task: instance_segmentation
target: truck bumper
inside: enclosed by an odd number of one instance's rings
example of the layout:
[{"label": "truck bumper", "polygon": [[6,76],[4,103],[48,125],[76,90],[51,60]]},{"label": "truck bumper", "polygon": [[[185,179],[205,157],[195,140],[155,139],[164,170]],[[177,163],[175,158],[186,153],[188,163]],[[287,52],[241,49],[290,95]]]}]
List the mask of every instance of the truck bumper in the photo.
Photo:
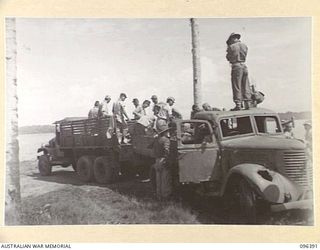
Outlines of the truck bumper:
[{"label": "truck bumper", "polygon": [[313,207],[313,200],[311,199],[304,199],[306,200],[302,200],[294,201],[286,203],[271,205],[271,211],[273,212],[277,212],[289,210],[294,209],[312,209]]}]

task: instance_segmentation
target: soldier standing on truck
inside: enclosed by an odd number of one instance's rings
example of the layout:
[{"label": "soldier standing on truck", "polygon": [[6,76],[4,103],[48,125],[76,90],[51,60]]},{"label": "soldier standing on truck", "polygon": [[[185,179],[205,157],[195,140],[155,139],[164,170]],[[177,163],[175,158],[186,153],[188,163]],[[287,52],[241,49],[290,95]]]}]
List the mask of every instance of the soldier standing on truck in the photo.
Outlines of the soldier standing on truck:
[{"label": "soldier standing on truck", "polygon": [[94,107],[90,109],[89,114],[88,112],[88,117],[89,119],[94,118],[98,118],[99,111],[99,107],[100,105],[99,101],[95,101]]},{"label": "soldier standing on truck", "polygon": [[139,120],[137,119],[142,118],[140,117],[146,114],[143,114],[143,112],[144,111],[142,107],[142,106],[139,105],[139,100],[136,98],[134,98],[133,101],[132,101],[135,107],[134,112],[133,110],[134,120]]},{"label": "soldier standing on truck", "polygon": [[150,107],[152,112],[154,112],[155,105],[159,104],[158,103],[158,97],[156,95],[152,95],[151,97],[152,103]]},{"label": "soldier standing on truck", "polygon": [[157,96],[156,95],[152,95],[151,97],[152,103],[150,106],[151,111],[154,112],[154,109],[156,105],[158,105],[162,108],[166,106],[166,103],[160,101],[160,103]]},{"label": "soldier standing on truck", "polygon": [[162,126],[166,126],[168,123],[168,119],[167,110],[162,107],[161,105],[157,104],[156,104],[153,109],[154,111],[155,122],[154,123],[154,128],[157,132],[160,131]]},{"label": "soldier standing on truck", "polygon": [[233,100],[236,106],[232,110],[234,111],[241,110],[242,101],[244,103],[244,109],[250,109],[251,93],[248,77],[248,71],[247,67],[245,63],[248,49],[246,45],[239,40],[241,36],[240,34],[232,33],[226,42],[228,46],[226,58],[230,62],[232,69],[231,73],[231,77],[233,96]]},{"label": "soldier standing on truck", "polygon": [[147,115],[146,110],[149,106],[150,105],[150,101],[149,100],[145,100],[142,105],[142,114],[138,120],[134,127],[134,134],[138,135],[142,135],[146,133],[146,131],[150,129],[152,126],[154,119],[154,117],[152,116]]},{"label": "soldier standing on truck", "polygon": [[119,143],[123,143],[127,133],[127,123],[125,119],[129,120],[129,118],[125,110],[125,107],[124,102],[127,97],[125,93],[121,93],[119,98],[113,105],[113,114],[115,115],[117,124],[117,135]]},{"label": "soldier standing on truck", "polygon": [[153,146],[154,154],[156,158],[156,162],[153,166],[155,170],[155,181],[156,193],[157,199],[162,200],[169,198],[172,193],[172,180],[171,171],[168,164],[170,145],[170,139],[169,128],[167,125],[163,125],[160,129],[158,135]]},{"label": "soldier standing on truck", "polygon": [[194,119],[195,114],[201,111],[198,105],[197,104],[193,104],[192,106],[192,110],[190,115],[190,119]]},{"label": "soldier standing on truck", "polygon": [[166,101],[167,101],[167,105],[164,107],[167,109],[168,115],[169,120],[176,119],[182,119],[182,116],[178,110],[174,107],[173,106],[175,102],[175,98],[173,97],[168,97]]},{"label": "soldier standing on truck", "polygon": [[207,103],[204,103],[202,106],[203,110],[206,111],[212,111],[212,107]]},{"label": "soldier standing on truck", "polygon": [[106,95],[104,100],[100,106],[100,115],[101,117],[105,117],[110,115],[109,106],[110,100],[111,102],[111,97],[108,95]]}]

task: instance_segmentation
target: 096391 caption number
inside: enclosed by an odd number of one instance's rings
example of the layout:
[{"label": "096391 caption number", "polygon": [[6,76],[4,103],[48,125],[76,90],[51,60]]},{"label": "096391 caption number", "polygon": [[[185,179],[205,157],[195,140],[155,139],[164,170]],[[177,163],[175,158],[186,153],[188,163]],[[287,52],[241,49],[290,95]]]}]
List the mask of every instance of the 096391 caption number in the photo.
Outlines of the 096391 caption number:
[{"label": "096391 caption number", "polygon": [[299,245],[301,249],[317,249],[317,244],[301,244]]}]

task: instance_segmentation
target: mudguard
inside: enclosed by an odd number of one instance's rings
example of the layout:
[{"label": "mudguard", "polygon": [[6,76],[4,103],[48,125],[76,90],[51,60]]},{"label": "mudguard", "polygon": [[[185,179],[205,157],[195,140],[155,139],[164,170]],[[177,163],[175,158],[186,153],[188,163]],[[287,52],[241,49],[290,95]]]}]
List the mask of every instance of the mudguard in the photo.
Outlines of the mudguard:
[{"label": "mudguard", "polygon": [[228,185],[233,176],[239,176],[247,180],[253,189],[265,200],[272,203],[282,203],[290,201],[296,201],[300,199],[303,194],[303,190],[296,184],[291,181],[287,178],[279,173],[266,168],[264,166],[256,164],[251,164],[240,164],[234,167],[230,170],[221,192],[221,196],[225,193]]},{"label": "mudguard", "polygon": [[44,154],[48,154],[48,150],[46,148],[42,147],[40,148],[38,148],[37,153],[43,152]]}]

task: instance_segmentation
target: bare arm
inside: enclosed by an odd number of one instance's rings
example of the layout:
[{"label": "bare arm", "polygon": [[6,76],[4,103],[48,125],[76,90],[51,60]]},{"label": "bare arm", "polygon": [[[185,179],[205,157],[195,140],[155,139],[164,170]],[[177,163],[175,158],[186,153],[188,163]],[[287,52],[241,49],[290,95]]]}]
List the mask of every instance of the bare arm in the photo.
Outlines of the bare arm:
[{"label": "bare arm", "polygon": [[138,108],[140,109],[135,109],[133,112],[133,113],[138,119],[142,117],[141,111],[142,113],[142,108]]},{"label": "bare arm", "polygon": [[121,107],[122,113],[129,121],[129,118],[125,110],[125,108],[122,104]]}]

